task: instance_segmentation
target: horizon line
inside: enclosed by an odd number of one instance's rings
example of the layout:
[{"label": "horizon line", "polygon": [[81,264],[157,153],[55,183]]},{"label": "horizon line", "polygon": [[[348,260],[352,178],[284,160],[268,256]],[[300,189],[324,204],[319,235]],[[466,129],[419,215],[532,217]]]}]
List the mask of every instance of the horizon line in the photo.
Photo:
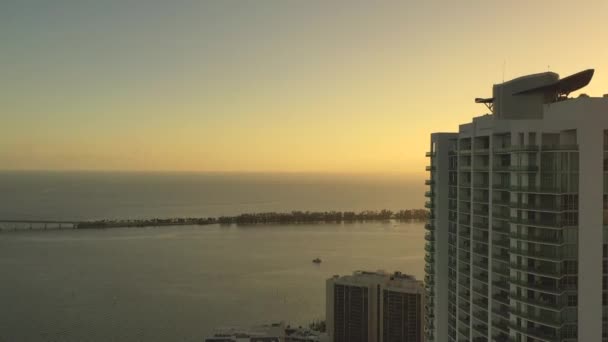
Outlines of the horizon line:
[{"label": "horizon line", "polygon": [[411,175],[424,175],[425,171],[416,172],[406,171],[370,171],[366,172],[348,171],[330,171],[308,170],[297,171],[285,170],[166,170],[162,169],[142,170],[118,169],[6,169],[0,168],[0,172],[4,173],[8,173],[12,172],[17,173],[33,173],[38,172],[59,173],[63,172],[68,173],[153,173],[164,173],[200,174],[273,174],[296,175],[300,174],[305,175],[371,175],[392,175],[396,176]]}]

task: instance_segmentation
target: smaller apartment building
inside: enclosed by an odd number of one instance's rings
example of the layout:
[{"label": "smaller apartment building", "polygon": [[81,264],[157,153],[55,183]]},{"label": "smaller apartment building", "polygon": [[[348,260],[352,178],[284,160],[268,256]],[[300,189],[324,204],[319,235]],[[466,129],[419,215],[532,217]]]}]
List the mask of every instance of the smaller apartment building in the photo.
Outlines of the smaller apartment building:
[{"label": "smaller apartment building", "polygon": [[327,330],[329,341],[336,342],[423,342],[424,292],[423,284],[412,276],[399,273],[393,273],[356,271],[352,275],[340,277],[335,276],[327,280],[326,312]]}]

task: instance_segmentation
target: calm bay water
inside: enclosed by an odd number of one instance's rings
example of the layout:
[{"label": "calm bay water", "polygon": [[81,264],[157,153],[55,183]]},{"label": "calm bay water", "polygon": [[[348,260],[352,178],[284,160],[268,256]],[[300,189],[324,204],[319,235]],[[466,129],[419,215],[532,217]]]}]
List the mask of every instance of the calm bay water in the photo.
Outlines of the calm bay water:
[{"label": "calm bay water", "polygon": [[[282,320],[295,324],[304,324],[324,317],[325,279],[335,274],[346,274],[359,269],[409,272],[423,279],[423,223],[374,222],[370,223],[303,225],[170,227],[134,229],[32,231],[0,232],[0,341],[199,341],[216,327],[265,323]],[[419,207],[422,200],[416,187],[397,180],[343,179],[315,176],[230,175],[76,174],[0,173],[0,219],[71,219],[227,215],[250,211],[397,209]],[[315,256],[324,259],[320,266],[310,262]]]},{"label": "calm bay water", "polygon": [[[264,323],[281,320],[301,325],[324,316],[324,280],[335,274],[346,274],[358,269],[377,270],[399,270],[412,273],[422,280],[423,270],[423,227],[421,223],[357,223],[338,224],[238,227],[176,227],[79,231],[69,230],[56,231],[12,232],[0,234],[0,341],[199,341],[215,327]],[[321,265],[310,263],[315,256],[324,259]]]}]

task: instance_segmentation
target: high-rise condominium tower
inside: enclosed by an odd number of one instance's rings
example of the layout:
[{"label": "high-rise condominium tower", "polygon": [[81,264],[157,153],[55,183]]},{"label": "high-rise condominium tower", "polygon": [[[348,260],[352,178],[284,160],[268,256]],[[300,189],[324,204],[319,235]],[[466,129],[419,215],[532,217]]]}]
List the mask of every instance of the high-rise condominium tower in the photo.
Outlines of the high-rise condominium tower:
[{"label": "high-rise condominium tower", "polygon": [[592,98],[583,94],[569,99],[569,93],[588,85],[594,70],[587,70],[562,79],[550,72],[525,76],[493,86],[493,98],[476,99],[492,112],[460,126],[457,133],[435,133],[431,135],[429,172],[426,208],[430,209],[426,240],[426,338],[432,341],[608,341],[608,238],[607,231],[608,185],[608,97]]}]

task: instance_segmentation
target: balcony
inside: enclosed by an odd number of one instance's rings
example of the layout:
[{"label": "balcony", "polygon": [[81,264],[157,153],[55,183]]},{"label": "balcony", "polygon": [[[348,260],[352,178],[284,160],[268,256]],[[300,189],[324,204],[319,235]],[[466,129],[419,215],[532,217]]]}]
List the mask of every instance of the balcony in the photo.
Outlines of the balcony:
[{"label": "balcony", "polygon": [[459,341],[461,340],[465,340],[469,338],[469,332],[470,334],[469,328],[465,328],[461,326],[458,328],[458,332],[462,335],[461,336],[465,338],[466,339],[459,339]]},{"label": "balcony", "polygon": [[435,157],[436,153],[434,152],[426,152],[425,155],[427,157]]},{"label": "balcony", "polygon": [[465,273],[469,274],[471,269],[469,265],[467,264],[461,264],[463,265],[458,268],[459,272],[464,273]]},{"label": "balcony", "polygon": [[492,313],[506,320],[510,319],[509,318],[509,310],[507,306],[493,306]]},{"label": "balcony", "polygon": [[425,170],[428,171],[435,171],[436,169],[437,168],[433,165],[429,165],[431,166],[426,166]]},{"label": "balcony", "polygon": [[535,322],[541,324],[556,328],[561,328],[562,321],[558,314],[554,312],[547,311],[539,308],[539,312],[535,312],[535,310],[530,310],[526,312],[522,310],[512,310],[512,314],[516,315],[527,320]]},{"label": "balcony", "polygon": [[482,282],[487,284],[488,282],[488,276],[487,272],[480,272],[478,273],[474,273],[473,275],[474,279]]},{"label": "balcony", "polygon": [[430,180],[425,180],[425,185],[430,185],[428,186],[433,185],[435,184],[435,181],[433,180],[428,179]]},{"label": "balcony", "polygon": [[557,232],[552,233],[554,234],[523,234],[511,233],[510,238],[528,242],[541,244],[554,245],[562,245],[564,242],[562,235]]},{"label": "balcony", "polygon": [[504,211],[496,211],[492,212],[492,216],[494,219],[505,220],[511,220],[510,211],[506,210],[502,210]]},{"label": "balcony", "polygon": [[486,209],[474,209],[473,212],[474,215],[479,216],[487,217],[488,215],[488,208],[484,208]]},{"label": "balcony", "polygon": [[519,280],[515,278],[511,278],[510,282],[515,285],[521,287],[536,291],[554,295],[559,295],[566,291],[566,289],[560,287],[556,281],[545,281],[539,280],[533,281]]},{"label": "balcony", "polygon": [[502,248],[509,248],[510,240],[506,238],[502,238],[504,239],[493,240],[492,243],[495,246]]},{"label": "balcony", "polygon": [[434,273],[434,269],[433,264],[429,263],[427,263],[424,269],[426,274],[433,275]]},{"label": "balcony", "polygon": [[566,226],[569,226],[565,221],[560,219],[550,220],[541,220],[531,219],[519,218],[521,219],[515,218],[511,218],[511,223],[522,224],[522,225],[554,229],[560,229]]},{"label": "balcony", "polygon": [[429,197],[434,197],[435,195],[436,194],[432,191],[426,191],[424,195],[426,197],[431,198]]},{"label": "balcony", "polygon": [[434,244],[430,243],[426,243],[424,248],[425,250],[426,251],[430,253],[434,253],[435,251],[435,249]]},{"label": "balcony", "polygon": [[467,288],[470,286],[470,281],[467,279],[469,278],[461,277],[460,278],[458,281],[458,283],[459,285],[464,287]]},{"label": "balcony", "polygon": [[460,201],[466,202],[470,202],[471,200],[471,195],[466,193],[467,192],[461,192],[458,199]]},{"label": "balcony", "polygon": [[473,202],[475,202],[483,204],[488,204],[489,202],[489,197],[487,193],[487,192],[483,195],[477,195],[473,196]]},{"label": "balcony", "polygon": [[477,267],[479,269],[483,270],[487,270],[488,268],[488,261],[484,258],[480,258],[477,260],[473,260],[473,266]]},{"label": "balcony", "polygon": [[510,171],[519,172],[530,173],[537,172],[539,168],[535,165],[511,165],[509,168]]},{"label": "balcony", "polygon": [[488,172],[489,170],[489,166],[487,165],[476,165],[471,169],[475,172]]},{"label": "balcony", "polygon": [[488,249],[487,245],[475,245],[473,248],[473,252],[484,257],[487,257],[488,253]]},{"label": "balcony", "polygon": [[470,172],[472,170],[472,166],[470,165],[459,165],[459,171],[466,172]]},{"label": "balcony", "polygon": [[503,293],[497,293],[492,296],[493,299],[501,304],[509,306],[509,296]]},{"label": "balcony", "polygon": [[[493,328],[497,328],[499,330],[503,333],[508,335],[508,320],[504,320],[500,319],[502,320],[493,321],[492,324]],[[496,338],[495,336],[495,340],[499,340]],[[505,340],[503,341],[507,341],[509,340]],[[508,318],[508,313],[507,316]]]},{"label": "balcony", "polygon": [[499,251],[501,252],[496,252],[492,254],[493,259],[500,262],[505,263],[509,263],[509,253],[504,251]]},{"label": "balcony", "polygon": [[570,211],[574,211],[578,210],[574,208],[570,209],[563,206],[556,201],[553,203],[545,203],[541,205],[532,203],[521,203],[514,202],[509,204],[511,208],[530,211],[547,212],[556,213],[569,210]]},{"label": "balcony", "polygon": [[471,242],[462,240],[458,245],[458,248],[466,252],[468,252],[470,248],[470,243]]},{"label": "balcony", "polygon": [[510,322],[510,329],[528,336],[537,340],[545,342],[549,342],[558,341],[560,337],[556,330],[551,328],[539,326],[540,327],[532,327],[528,328],[517,326],[519,325]]},{"label": "balcony", "polygon": [[469,226],[470,224],[470,218],[464,219],[466,218],[462,218],[457,222],[461,225]]},{"label": "balcony", "polygon": [[477,333],[484,336],[483,338],[479,337],[475,337],[473,340],[473,342],[489,341],[487,339],[487,330],[488,328],[486,324],[480,324],[476,323],[478,324],[473,324],[473,330]]},{"label": "balcony", "polygon": [[433,255],[429,254],[427,254],[424,259],[426,263],[431,264],[435,263],[434,262],[434,258]]},{"label": "balcony", "polygon": [[510,276],[510,272],[509,267],[501,266],[494,266],[492,269],[492,271],[501,275],[508,277]]},{"label": "balcony", "polygon": [[510,203],[510,199],[493,198],[492,200],[492,204],[496,206],[509,206],[511,202]]},{"label": "balcony", "polygon": [[543,145],[541,148],[542,151],[578,151],[578,145]]},{"label": "balcony", "polygon": [[454,222],[450,222],[449,226],[448,227],[448,232],[452,234],[457,234],[457,224]]},{"label": "balcony", "polygon": [[469,238],[470,236],[471,231],[470,228],[465,226],[461,226],[459,230],[458,236],[459,235],[461,237]]},{"label": "balcony", "polygon": [[488,190],[489,188],[489,183],[483,182],[474,182],[473,184],[473,188],[479,190]]},{"label": "balcony", "polygon": [[467,301],[471,300],[470,299],[470,291],[468,290],[462,290],[458,292],[458,296],[463,299]]},{"label": "balcony", "polygon": [[492,284],[494,286],[497,288],[507,291],[509,290],[509,283],[506,281],[493,281]]},{"label": "balcony", "polygon": [[488,243],[488,236],[483,234],[478,234],[478,231],[474,231],[476,232],[473,235],[473,241],[487,245]]},{"label": "balcony", "polygon": [[[488,306],[488,302],[487,298],[474,298],[473,300],[474,308],[473,312],[473,316],[478,318],[478,319],[483,321],[487,321],[488,317],[487,314]],[[475,310],[476,308],[482,310]]]},{"label": "balcony", "polygon": [[426,233],[425,234],[425,240],[431,242],[435,241],[434,233],[432,232],[428,232]]},{"label": "balcony", "polygon": [[460,252],[458,256],[458,260],[461,262],[468,263],[470,263],[470,253],[467,251],[463,251],[465,250],[460,249]]},{"label": "balcony", "polygon": [[494,149],[494,153],[501,153],[522,152],[534,152],[539,150],[538,145],[510,145],[512,146],[507,146],[495,147]]},{"label": "balcony", "polygon": [[424,206],[426,207],[424,208],[433,209],[435,206],[433,201],[427,201]]},{"label": "balcony", "polygon": [[[456,201],[454,200],[455,201],[450,200],[448,204],[448,209],[454,211],[458,210],[457,209]],[[452,217],[449,219],[454,220],[456,219],[456,217]]]},{"label": "balcony", "polygon": [[540,276],[559,279],[564,276],[559,269],[554,263],[553,266],[531,266],[519,265],[516,263],[511,263],[510,267],[513,269],[524,272],[534,274]]},{"label": "balcony", "polygon": [[509,190],[511,186],[510,183],[496,183],[492,185],[492,188],[495,190]]},{"label": "balcony", "polygon": [[532,298],[526,297],[522,295],[518,295],[514,292],[510,292],[510,298],[514,300],[528,305],[532,305],[536,307],[551,311],[560,312],[564,306],[558,299],[559,297],[548,295],[539,294]]},{"label": "balcony", "polygon": [[527,193],[550,194],[557,194],[576,193],[576,191],[566,191],[559,187],[541,187],[534,185],[512,185],[509,191],[516,192]]},{"label": "balcony", "polygon": [[496,154],[509,154],[511,151],[511,146],[494,146],[492,152]]},{"label": "balcony", "polygon": [[[480,232],[488,232],[488,225],[487,223],[479,222],[473,222],[473,228]],[[486,243],[487,243],[487,241],[483,241]]]},{"label": "balcony", "polygon": [[538,250],[531,249],[515,248],[510,248],[510,253],[513,254],[536,259],[549,261],[556,262],[560,262],[564,260],[564,258],[561,251],[557,249],[557,246],[552,248],[546,248]]},{"label": "balcony", "polygon": [[464,215],[470,215],[470,205],[468,204],[462,203],[458,210],[458,212]]},{"label": "balcony", "polygon": [[497,233],[504,234],[509,234],[510,232],[510,227],[508,223],[504,222],[495,222],[492,227],[492,231]]},{"label": "balcony", "polygon": [[434,231],[435,230],[435,226],[434,225],[430,223],[426,223],[425,225],[425,229],[430,231]]},{"label": "balcony", "polygon": [[473,286],[473,290],[476,295],[481,296],[487,298],[488,296],[488,286],[484,285],[476,285],[478,286]]},{"label": "balcony", "polygon": [[461,180],[458,184],[459,187],[468,188],[472,187],[471,186],[471,182],[466,180]]},{"label": "balcony", "polygon": [[462,311],[460,312],[466,313],[466,316],[462,314],[460,315],[459,320],[461,322],[465,322],[468,326],[469,322],[469,317],[468,319],[470,307],[468,300],[468,299],[465,300],[460,300],[458,306],[458,308]]}]

